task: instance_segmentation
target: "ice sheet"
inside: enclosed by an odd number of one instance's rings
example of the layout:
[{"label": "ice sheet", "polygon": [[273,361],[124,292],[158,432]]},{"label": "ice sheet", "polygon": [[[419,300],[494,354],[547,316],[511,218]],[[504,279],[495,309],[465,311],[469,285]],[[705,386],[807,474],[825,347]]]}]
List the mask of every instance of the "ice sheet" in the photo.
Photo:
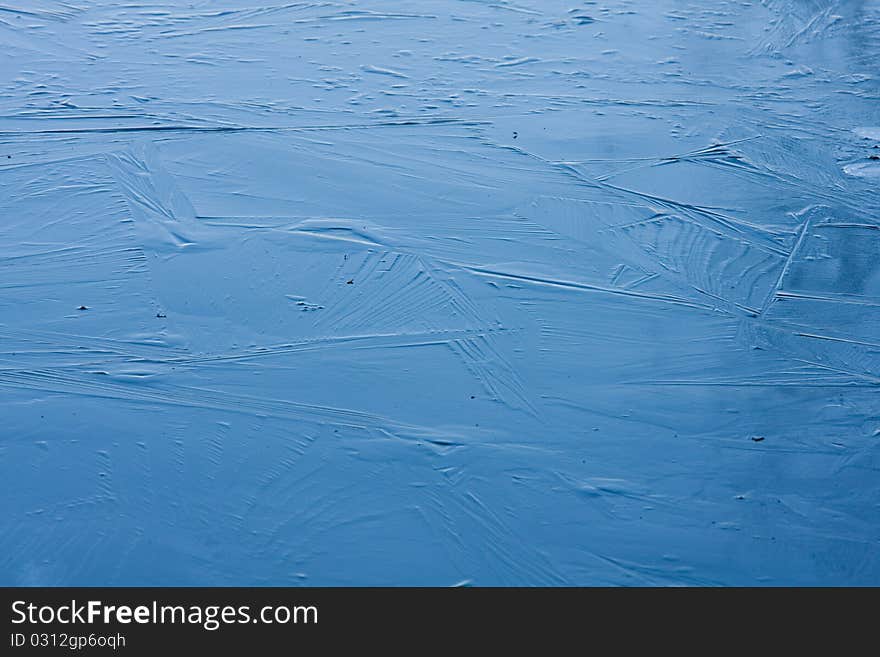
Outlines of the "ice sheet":
[{"label": "ice sheet", "polygon": [[880,1],[835,0],[693,1],[419,0],[142,2],[15,0],[0,5],[0,439],[0,583],[18,585],[627,585],[880,584],[880,218],[877,188],[880,167]]}]

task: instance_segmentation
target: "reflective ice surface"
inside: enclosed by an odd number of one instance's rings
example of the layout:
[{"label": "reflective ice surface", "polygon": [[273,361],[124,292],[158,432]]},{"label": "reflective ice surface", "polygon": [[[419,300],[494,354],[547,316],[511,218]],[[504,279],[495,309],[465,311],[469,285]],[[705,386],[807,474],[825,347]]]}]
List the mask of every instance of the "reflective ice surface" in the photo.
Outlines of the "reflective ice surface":
[{"label": "reflective ice surface", "polygon": [[0,582],[5,584],[454,585],[880,584],[880,77],[880,1],[835,0],[691,1],[424,0],[142,2],[13,0],[0,6],[0,471]]}]

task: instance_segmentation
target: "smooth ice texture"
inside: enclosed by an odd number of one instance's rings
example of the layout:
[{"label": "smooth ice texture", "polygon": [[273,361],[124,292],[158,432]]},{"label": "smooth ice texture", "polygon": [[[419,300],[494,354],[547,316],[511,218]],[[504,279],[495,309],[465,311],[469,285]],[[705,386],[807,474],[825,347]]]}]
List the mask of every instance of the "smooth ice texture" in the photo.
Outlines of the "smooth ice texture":
[{"label": "smooth ice texture", "polygon": [[630,0],[336,0],[271,4],[268,0],[153,2],[11,0],[0,5],[0,487],[0,580],[3,584],[146,585],[595,585],[880,584],[880,79],[880,3],[876,0]]}]

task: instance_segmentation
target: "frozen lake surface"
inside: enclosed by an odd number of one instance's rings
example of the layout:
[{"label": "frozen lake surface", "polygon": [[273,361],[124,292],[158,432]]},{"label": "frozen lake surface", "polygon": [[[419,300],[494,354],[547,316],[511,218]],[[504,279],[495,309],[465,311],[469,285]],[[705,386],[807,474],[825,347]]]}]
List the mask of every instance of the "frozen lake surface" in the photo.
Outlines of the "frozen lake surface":
[{"label": "frozen lake surface", "polygon": [[18,585],[625,585],[880,584],[880,2],[876,0],[606,0],[338,0],[271,4],[271,0],[168,2],[9,0],[0,6],[0,391],[0,583]]}]

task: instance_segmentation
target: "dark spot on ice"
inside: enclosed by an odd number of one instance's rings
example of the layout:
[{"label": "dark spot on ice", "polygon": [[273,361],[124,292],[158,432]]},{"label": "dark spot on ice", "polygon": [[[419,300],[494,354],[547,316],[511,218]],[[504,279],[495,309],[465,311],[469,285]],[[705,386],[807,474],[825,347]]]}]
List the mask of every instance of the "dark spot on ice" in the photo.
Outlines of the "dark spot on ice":
[{"label": "dark spot on ice", "polygon": [[880,160],[880,155],[875,155],[873,154],[869,156],[870,161],[871,160]]},{"label": "dark spot on ice", "polygon": [[475,399],[476,398],[472,395],[471,394],[471,399]]},{"label": "dark spot on ice", "polygon": [[514,131],[513,134],[513,138],[516,139],[517,139],[518,135],[518,132]]},{"label": "dark spot on ice", "polygon": [[166,314],[159,312],[156,315],[157,318],[166,318],[167,316]]},{"label": "dark spot on ice", "polygon": [[88,307],[84,305],[82,305],[78,307],[78,310],[83,311],[88,310]]},{"label": "dark spot on ice", "polygon": [[763,436],[753,436],[752,435],[751,440],[755,442],[760,442],[765,440],[765,437]]},{"label": "dark spot on ice", "polygon": [[350,285],[354,284],[354,280],[352,279],[348,279],[350,280],[346,281],[346,284]]},{"label": "dark spot on ice", "polygon": [[572,19],[576,24],[581,25],[586,25],[594,23],[595,19],[588,15],[583,13],[576,9],[572,9],[569,13],[572,14]]}]

